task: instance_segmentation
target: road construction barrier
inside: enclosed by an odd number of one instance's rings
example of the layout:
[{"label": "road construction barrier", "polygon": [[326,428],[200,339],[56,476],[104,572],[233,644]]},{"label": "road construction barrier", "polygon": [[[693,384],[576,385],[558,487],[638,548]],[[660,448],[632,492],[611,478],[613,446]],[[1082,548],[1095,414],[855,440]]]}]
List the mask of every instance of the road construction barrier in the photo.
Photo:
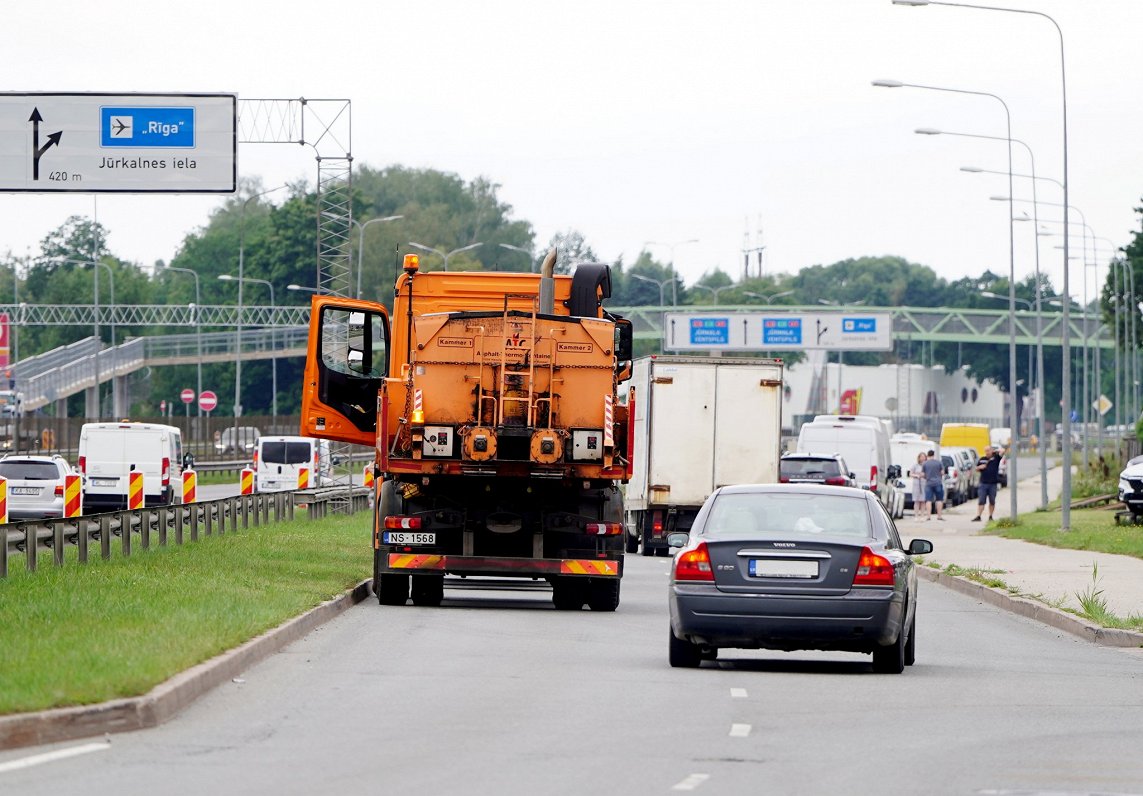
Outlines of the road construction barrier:
[{"label": "road construction barrier", "polygon": [[306,466],[299,467],[298,473],[297,488],[300,489],[308,489],[310,486],[310,468]]},{"label": "road construction barrier", "polygon": [[254,492],[254,471],[248,467],[242,469],[240,475],[240,495],[252,495]]},{"label": "road construction barrier", "polygon": [[64,518],[74,518],[82,515],[82,476],[75,474],[69,474],[65,476],[64,501]]},{"label": "road construction barrier", "polygon": [[197,473],[192,469],[186,469],[182,475],[182,503],[187,504],[196,502],[197,481]]},{"label": "road construction barrier", "polygon": [[144,504],[144,476],[142,472],[135,471],[129,473],[128,480],[128,495],[127,506],[128,510],[136,510],[142,508]]}]

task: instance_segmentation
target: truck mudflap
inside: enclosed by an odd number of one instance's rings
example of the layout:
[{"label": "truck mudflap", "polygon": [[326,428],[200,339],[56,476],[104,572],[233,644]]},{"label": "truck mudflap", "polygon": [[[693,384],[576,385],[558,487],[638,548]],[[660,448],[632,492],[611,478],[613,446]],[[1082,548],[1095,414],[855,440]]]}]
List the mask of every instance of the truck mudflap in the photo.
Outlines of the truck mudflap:
[{"label": "truck mudflap", "polygon": [[536,575],[564,575],[594,577],[621,577],[621,561],[609,559],[527,559],[449,555],[405,553],[389,553],[387,559],[388,569],[398,571],[423,570],[469,574]]}]

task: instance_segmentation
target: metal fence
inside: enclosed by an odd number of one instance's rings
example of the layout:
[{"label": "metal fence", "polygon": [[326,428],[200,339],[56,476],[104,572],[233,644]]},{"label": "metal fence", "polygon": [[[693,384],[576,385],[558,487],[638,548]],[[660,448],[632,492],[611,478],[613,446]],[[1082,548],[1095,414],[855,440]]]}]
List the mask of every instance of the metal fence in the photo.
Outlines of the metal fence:
[{"label": "metal fence", "polygon": [[266,524],[294,519],[299,509],[305,509],[310,520],[328,516],[333,501],[340,506],[348,500],[354,512],[370,507],[372,491],[361,486],[347,490],[343,488],[252,494],[195,503],[86,515],[77,518],[23,521],[0,526],[0,577],[7,577],[11,559],[22,554],[27,570],[36,571],[42,555],[57,567],[65,564],[65,549],[75,546],[77,563],[86,564],[95,549],[103,560],[111,557],[113,547],[118,547],[123,557],[129,557],[136,548],[146,550],[154,545],[163,546],[197,541],[200,537],[233,533]]}]

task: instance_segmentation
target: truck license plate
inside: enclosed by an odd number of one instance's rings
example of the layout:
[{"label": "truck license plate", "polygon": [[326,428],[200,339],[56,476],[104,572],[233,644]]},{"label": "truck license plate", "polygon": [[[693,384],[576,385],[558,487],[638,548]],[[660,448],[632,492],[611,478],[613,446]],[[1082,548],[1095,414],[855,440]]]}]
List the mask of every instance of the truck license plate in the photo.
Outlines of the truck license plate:
[{"label": "truck license plate", "polygon": [[435,544],[435,533],[417,532],[384,532],[383,537],[383,542],[387,544],[410,545],[428,545]]}]

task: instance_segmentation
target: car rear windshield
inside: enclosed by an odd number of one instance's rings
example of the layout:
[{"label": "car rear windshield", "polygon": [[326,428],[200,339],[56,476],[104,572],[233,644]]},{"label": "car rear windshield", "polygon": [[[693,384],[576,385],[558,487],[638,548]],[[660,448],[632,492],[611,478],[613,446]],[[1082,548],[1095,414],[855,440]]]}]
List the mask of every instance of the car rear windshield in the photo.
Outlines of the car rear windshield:
[{"label": "car rear windshield", "polygon": [[304,442],[265,442],[262,446],[261,460],[268,463],[288,465],[309,463],[312,451],[312,443]]},{"label": "car rear windshield", "polygon": [[785,458],[780,461],[780,474],[785,477],[816,476],[835,477],[841,475],[840,468],[836,460],[832,459],[799,459]]},{"label": "car rear windshield", "polygon": [[870,520],[864,498],[835,495],[813,495],[779,492],[721,494],[715,498],[703,532],[719,536],[759,538],[801,536],[815,536],[824,534],[871,538]]},{"label": "car rear windshield", "polygon": [[20,461],[0,462],[0,476],[13,480],[58,480],[61,475],[56,465],[50,462]]}]

